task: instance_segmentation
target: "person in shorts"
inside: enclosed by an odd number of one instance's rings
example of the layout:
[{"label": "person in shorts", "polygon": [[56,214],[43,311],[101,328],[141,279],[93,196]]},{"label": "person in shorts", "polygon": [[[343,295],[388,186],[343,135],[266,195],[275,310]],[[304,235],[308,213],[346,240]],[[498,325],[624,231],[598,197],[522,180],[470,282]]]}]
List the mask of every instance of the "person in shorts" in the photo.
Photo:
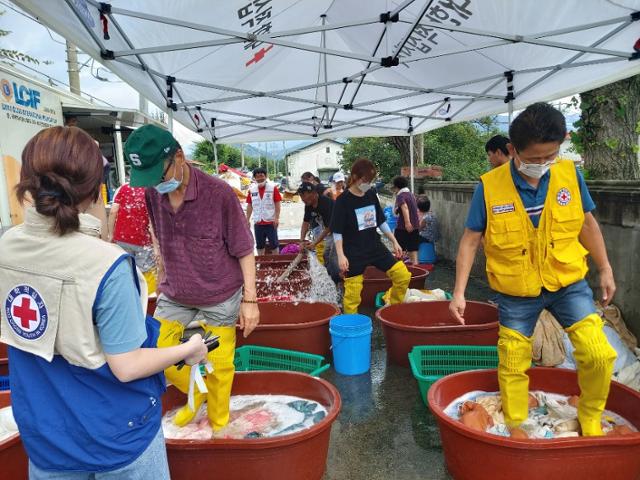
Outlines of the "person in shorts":
[{"label": "person in shorts", "polygon": [[415,196],[409,190],[409,183],[406,177],[398,176],[392,180],[393,187],[392,188],[396,196],[394,212],[398,217],[396,228],[394,234],[396,239],[404,251],[408,253],[411,264],[415,265],[418,264],[418,250],[420,241],[419,230],[419,222],[417,204]]}]

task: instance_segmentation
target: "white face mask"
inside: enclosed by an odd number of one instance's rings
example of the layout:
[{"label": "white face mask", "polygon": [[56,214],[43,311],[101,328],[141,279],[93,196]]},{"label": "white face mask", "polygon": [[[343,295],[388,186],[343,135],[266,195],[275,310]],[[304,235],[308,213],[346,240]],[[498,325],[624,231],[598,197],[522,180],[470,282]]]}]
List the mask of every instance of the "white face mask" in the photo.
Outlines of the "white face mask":
[{"label": "white face mask", "polygon": [[365,193],[371,189],[372,185],[371,183],[360,183],[358,186],[358,187],[362,193]]},{"label": "white face mask", "polygon": [[542,164],[535,164],[525,163],[521,161],[518,170],[525,175],[531,178],[540,179],[547,172],[548,172],[551,166],[557,162],[553,159],[552,161],[546,162]]}]

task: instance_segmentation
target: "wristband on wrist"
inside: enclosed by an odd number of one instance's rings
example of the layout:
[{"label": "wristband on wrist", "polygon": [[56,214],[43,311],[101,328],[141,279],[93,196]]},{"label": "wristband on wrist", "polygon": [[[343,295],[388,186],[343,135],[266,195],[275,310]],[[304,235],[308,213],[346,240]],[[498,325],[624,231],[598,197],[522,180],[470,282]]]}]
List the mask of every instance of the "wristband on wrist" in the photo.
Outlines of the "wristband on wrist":
[{"label": "wristband on wrist", "polygon": [[248,304],[258,304],[258,301],[256,300],[247,300],[243,298],[241,301],[241,303]]}]

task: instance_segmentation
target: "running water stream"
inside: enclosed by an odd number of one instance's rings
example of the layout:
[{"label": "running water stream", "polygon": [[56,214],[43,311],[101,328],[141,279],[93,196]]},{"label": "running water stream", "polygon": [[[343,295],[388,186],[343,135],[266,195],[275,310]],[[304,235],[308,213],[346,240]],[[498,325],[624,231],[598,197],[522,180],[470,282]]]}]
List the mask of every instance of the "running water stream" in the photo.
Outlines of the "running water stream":
[{"label": "running water stream", "polygon": [[305,300],[313,302],[323,302],[339,305],[339,293],[335,283],[333,282],[326,269],[318,260],[314,254],[308,254],[308,268],[311,279],[311,286],[307,299],[299,298],[300,301]]},{"label": "running water stream", "polygon": [[324,266],[320,264],[314,253],[307,253],[308,260],[306,269],[302,267],[294,269],[287,278],[279,282],[279,278],[285,270],[279,269],[270,271],[266,269],[264,274],[261,278],[262,288],[259,287],[258,295],[262,298],[267,298],[271,301],[314,302],[323,302],[338,305],[340,301],[340,293]]}]

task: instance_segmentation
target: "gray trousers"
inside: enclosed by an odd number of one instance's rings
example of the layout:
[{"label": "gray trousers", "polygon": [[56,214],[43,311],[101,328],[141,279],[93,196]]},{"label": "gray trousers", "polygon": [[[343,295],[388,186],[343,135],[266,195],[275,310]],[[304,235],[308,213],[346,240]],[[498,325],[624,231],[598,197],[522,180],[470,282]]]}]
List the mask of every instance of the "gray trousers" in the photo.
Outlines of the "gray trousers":
[{"label": "gray trousers", "polygon": [[[170,299],[163,294],[158,297],[155,313],[155,317],[174,321],[178,321],[188,327],[193,323],[203,320],[209,325],[214,326],[235,326],[238,319],[243,289],[241,287],[229,298],[218,304],[207,306],[189,306],[180,304]],[[198,325],[192,325],[193,328]]]}]

